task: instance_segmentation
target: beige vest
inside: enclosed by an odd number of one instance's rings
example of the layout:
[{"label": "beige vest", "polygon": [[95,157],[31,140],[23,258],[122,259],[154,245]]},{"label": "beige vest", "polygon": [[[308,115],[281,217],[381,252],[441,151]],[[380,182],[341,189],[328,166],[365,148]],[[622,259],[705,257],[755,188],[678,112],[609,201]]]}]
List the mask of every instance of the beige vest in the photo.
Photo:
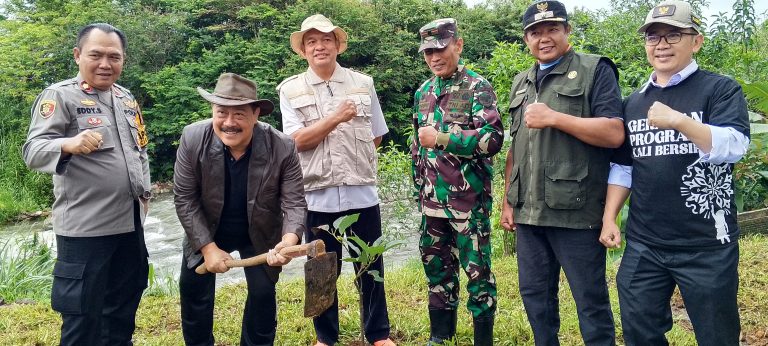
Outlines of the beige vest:
[{"label": "beige vest", "polygon": [[[348,99],[353,100],[357,107],[357,116],[352,120],[339,124],[316,148],[299,153],[304,179],[305,192],[331,187],[346,185],[376,185],[377,160],[371,122],[371,97],[370,90],[373,84],[372,77],[338,66],[328,84],[309,72],[305,72],[286,79],[276,88],[285,94],[291,106],[306,128],[312,125],[335,111],[341,101]],[[328,93],[327,88],[332,88],[333,96]]]}]

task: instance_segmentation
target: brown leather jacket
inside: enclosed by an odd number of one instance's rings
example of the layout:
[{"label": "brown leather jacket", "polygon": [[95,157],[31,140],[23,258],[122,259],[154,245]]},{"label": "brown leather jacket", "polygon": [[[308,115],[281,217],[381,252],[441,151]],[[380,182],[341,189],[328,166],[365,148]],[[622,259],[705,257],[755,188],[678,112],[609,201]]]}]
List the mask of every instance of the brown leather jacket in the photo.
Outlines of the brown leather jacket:
[{"label": "brown leather jacket", "polygon": [[[248,203],[249,233],[256,253],[264,253],[279,242],[283,234],[296,233],[300,240],[305,229],[306,205],[304,194],[302,173],[294,141],[268,124],[258,123],[254,128],[248,174]],[[174,197],[177,214],[186,234],[183,245],[184,256],[190,269],[202,259],[200,248],[213,241],[218,226],[224,203],[225,165],[223,144],[213,131],[212,122],[208,119],[186,126],[181,137],[174,169]],[[266,267],[271,278],[276,281],[281,267]]]}]

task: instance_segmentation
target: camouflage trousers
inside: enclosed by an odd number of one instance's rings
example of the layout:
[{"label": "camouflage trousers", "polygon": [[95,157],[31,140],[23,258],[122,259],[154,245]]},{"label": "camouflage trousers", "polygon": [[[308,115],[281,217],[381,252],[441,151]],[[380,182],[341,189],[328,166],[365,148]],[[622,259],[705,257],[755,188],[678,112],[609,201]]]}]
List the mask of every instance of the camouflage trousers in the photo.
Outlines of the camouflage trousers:
[{"label": "camouflage trousers", "polygon": [[497,297],[495,278],[491,269],[490,220],[484,216],[461,219],[440,218],[422,215],[420,246],[421,257],[429,287],[429,309],[457,309],[459,301],[459,268],[463,269],[468,279],[467,290],[469,295],[467,307],[474,317],[493,315],[496,309]]}]

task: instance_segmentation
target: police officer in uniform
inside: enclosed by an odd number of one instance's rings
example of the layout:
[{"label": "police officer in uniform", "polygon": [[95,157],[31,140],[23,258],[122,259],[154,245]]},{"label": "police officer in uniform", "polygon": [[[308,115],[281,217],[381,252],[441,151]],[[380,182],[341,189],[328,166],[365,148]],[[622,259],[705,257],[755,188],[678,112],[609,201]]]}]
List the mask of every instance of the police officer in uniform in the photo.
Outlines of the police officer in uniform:
[{"label": "police officer in uniform", "polygon": [[130,345],[135,325],[135,315],[143,291],[147,286],[148,265],[142,225],[147,211],[150,195],[150,177],[146,150],[147,140],[143,119],[137,103],[129,91],[115,83],[122,71],[125,58],[126,38],[121,31],[108,24],[89,24],[79,31],[73,57],[79,68],[77,77],[51,85],[38,96],[32,109],[32,117],[27,140],[23,147],[23,158],[29,168],[52,174],[54,187],[53,224],[57,245],[57,261],[53,271],[52,308],[62,315],[60,344],[65,345]]},{"label": "police officer in uniform", "polygon": [[[351,232],[370,245],[381,236],[381,219],[376,185],[377,159],[375,149],[388,131],[371,77],[340,66],[336,61],[337,56],[347,49],[347,33],[322,15],[317,14],[304,19],[300,30],[292,33],[290,41],[293,50],[307,60],[309,67],[306,72],[287,78],[278,87],[284,132],[294,138],[300,157],[308,206],[307,229],[322,225],[332,225],[335,220],[346,215],[359,214],[359,220],[350,227]],[[372,275],[362,275],[362,282],[365,338],[375,346],[395,345],[389,338],[390,328],[383,282],[375,281]],[[335,298],[333,305],[313,320],[318,340],[317,345],[333,345],[339,340],[338,302]],[[329,251],[336,251],[341,262],[341,244],[328,232],[307,232],[307,241],[323,239]],[[367,269],[377,271],[383,276],[383,260],[379,258]]]},{"label": "police officer in uniform", "polygon": [[492,345],[494,317],[497,303],[495,278],[491,271],[490,214],[492,207],[491,185],[493,174],[492,157],[501,150],[503,139],[502,123],[496,104],[496,96],[490,83],[480,75],[465,67],[460,57],[464,42],[458,33],[456,21],[451,17],[432,21],[419,29],[421,43],[419,49],[434,76],[423,83],[417,90],[414,97],[413,123],[414,135],[411,145],[412,169],[419,209],[422,213],[420,249],[429,289],[430,344],[441,344],[454,337],[456,328],[459,287],[459,268],[467,274],[468,308],[473,315],[474,345]]},{"label": "police officer in uniform", "polygon": [[543,1],[530,5],[523,16],[524,41],[537,62],[533,67],[517,75],[511,87],[510,104],[512,146],[508,153],[505,171],[507,194],[502,211],[501,224],[505,229],[516,232],[520,292],[537,345],[557,345],[559,328],[558,290],[561,267],[566,274],[577,308],[581,334],[586,345],[615,345],[615,333],[605,276],[605,249],[599,241],[609,168],[610,149],[622,145],[624,137],[617,69],[611,61],[604,57],[574,52],[568,42],[570,31],[565,8],[559,1]]}]

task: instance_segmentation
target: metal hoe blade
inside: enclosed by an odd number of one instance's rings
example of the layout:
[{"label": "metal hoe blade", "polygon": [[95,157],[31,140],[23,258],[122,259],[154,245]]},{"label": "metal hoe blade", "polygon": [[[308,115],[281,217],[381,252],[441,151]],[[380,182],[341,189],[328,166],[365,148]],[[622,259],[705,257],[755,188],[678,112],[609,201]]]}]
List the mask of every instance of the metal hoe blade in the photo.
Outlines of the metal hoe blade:
[{"label": "metal hoe blade", "polygon": [[334,299],[336,289],[337,269],[337,257],[334,251],[329,253],[323,253],[307,261],[304,266],[305,280],[305,296],[304,317],[314,317],[319,315],[329,308],[332,304]]}]

